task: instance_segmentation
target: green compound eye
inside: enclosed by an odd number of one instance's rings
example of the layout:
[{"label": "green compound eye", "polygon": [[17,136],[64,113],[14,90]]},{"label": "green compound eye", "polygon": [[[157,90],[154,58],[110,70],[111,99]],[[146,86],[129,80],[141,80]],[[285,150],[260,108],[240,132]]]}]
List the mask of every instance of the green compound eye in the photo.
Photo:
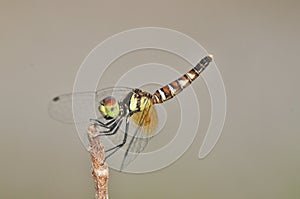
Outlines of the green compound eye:
[{"label": "green compound eye", "polygon": [[120,111],[118,102],[117,101],[114,97],[110,96],[109,96],[105,98],[100,102],[99,110],[100,112],[104,117],[104,118],[108,119],[112,119],[118,116]]}]

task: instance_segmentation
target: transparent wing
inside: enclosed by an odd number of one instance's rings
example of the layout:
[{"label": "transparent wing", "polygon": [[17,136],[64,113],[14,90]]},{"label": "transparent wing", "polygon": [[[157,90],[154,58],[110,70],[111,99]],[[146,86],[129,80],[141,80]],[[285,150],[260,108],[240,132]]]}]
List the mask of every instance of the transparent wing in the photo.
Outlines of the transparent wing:
[{"label": "transparent wing", "polygon": [[[60,95],[55,97],[49,102],[48,111],[49,115],[54,119],[60,122],[67,123],[74,123],[89,122],[90,119],[102,119],[99,113],[98,108],[100,101],[107,96],[114,96],[118,101],[122,101],[133,89],[129,88],[117,87],[119,88],[109,88],[101,90],[94,92],[91,91],[75,93],[71,93]],[[74,111],[75,111],[83,115],[87,115],[86,112],[93,113],[97,117],[84,118],[84,116],[78,117],[74,121]]]},{"label": "transparent wing", "polygon": [[[77,107],[74,107],[77,111],[82,112],[86,111],[86,107],[90,106],[89,102],[92,100],[94,101],[96,94],[96,92],[84,92],[80,93],[73,93],[65,94],[58,96],[54,97],[49,103],[48,110],[49,115],[54,119],[60,122],[67,123],[74,123],[73,113],[72,106],[72,99],[76,100],[78,103],[77,102]],[[82,120],[84,121],[76,121],[79,122],[86,122],[91,118],[86,118]]]},{"label": "transparent wing", "polygon": [[[91,122],[90,119],[96,119],[104,123],[108,122],[100,113],[98,109],[99,103],[102,99],[108,96],[114,96],[117,100],[117,101],[121,102],[132,92],[132,88],[125,88],[120,87],[116,88],[109,88],[93,92],[70,93],[61,95],[54,98],[50,101],[48,109],[49,111],[49,115],[54,119],[61,122],[68,123],[75,123],[78,134],[85,147],[88,149],[89,143],[86,131]],[[111,145],[111,141],[106,143],[108,149]],[[119,134],[119,132],[116,133]]]},{"label": "transparent wing", "polygon": [[124,154],[124,156],[120,170],[121,171],[125,168],[134,160],[135,160],[138,155],[144,150],[147,145],[149,141],[150,137],[142,137],[140,136],[142,132],[141,128],[139,127],[136,132],[136,135],[134,136],[129,136],[128,139],[126,150]]}]

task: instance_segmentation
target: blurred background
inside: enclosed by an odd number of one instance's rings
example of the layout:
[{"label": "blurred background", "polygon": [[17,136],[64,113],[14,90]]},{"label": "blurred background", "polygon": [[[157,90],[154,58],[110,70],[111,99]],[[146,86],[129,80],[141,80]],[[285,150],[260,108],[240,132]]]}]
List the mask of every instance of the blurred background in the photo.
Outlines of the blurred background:
[{"label": "blurred background", "polygon": [[[223,77],[227,93],[228,107],[226,122],[221,136],[213,151],[203,160],[198,160],[198,152],[210,119],[210,99],[203,79],[198,80],[192,85],[200,101],[201,119],[197,137],[191,147],[178,161],[166,168],[152,173],[133,175],[110,170],[109,192],[110,198],[202,198],[213,199],[226,198],[237,199],[244,198],[277,199],[286,198],[293,199],[300,198],[300,143],[299,124],[300,108],[299,77],[300,69],[298,60],[300,49],[300,2],[295,0],[280,1],[115,1],[10,1],[0,0],[0,84],[1,92],[0,115],[1,122],[0,131],[0,198],[42,198],[46,199],[59,198],[94,198],[94,185],[90,172],[90,157],[81,143],[74,126],[56,122],[48,116],[48,103],[56,95],[72,91],[75,76],[80,65],[89,52],[98,44],[110,36],[128,29],[147,26],[155,26],[173,29],[189,35],[200,43],[215,56],[215,61]],[[184,74],[191,66],[183,60],[169,53],[152,50],[133,52],[122,57],[112,64],[106,72],[100,82],[101,87],[111,86],[127,71],[137,65],[152,62],[167,64]],[[175,110],[178,102],[175,100],[165,105],[167,110]],[[173,133],[174,127],[170,119],[164,131]],[[156,139],[156,144],[162,144]]]}]

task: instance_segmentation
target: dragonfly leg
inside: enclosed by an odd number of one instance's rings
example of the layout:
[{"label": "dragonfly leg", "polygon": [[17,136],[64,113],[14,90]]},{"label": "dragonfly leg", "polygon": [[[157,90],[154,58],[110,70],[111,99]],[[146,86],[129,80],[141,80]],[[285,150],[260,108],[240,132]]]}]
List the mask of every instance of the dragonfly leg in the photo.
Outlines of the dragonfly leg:
[{"label": "dragonfly leg", "polygon": [[117,152],[117,150],[121,148],[123,146],[124,146],[127,140],[128,131],[129,127],[129,117],[127,117],[126,120],[126,126],[124,135],[122,143],[119,144],[105,151],[106,153],[110,151],[113,151],[110,154],[106,155],[105,161],[107,159],[116,152]]},{"label": "dragonfly leg", "polygon": [[[114,128],[109,129],[111,130],[104,131],[100,131],[100,136],[107,136],[116,134],[120,127],[123,122],[123,119],[119,120],[119,121],[115,126],[114,124]],[[114,132],[111,132],[112,131]]]},{"label": "dragonfly leg", "polygon": [[93,137],[95,138],[99,136],[105,136],[112,135],[116,133],[120,127],[120,126],[122,123],[123,119],[120,119],[118,120],[111,126],[109,128],[107,127],[108,130],[99,131],[98,134],[97,134]]},{"label": "dragonfly leg", "polygon": [[[96,137],[99,136],[101,134],[105,134],[110,132],[116,128],[116,126],[118,126],[120,122],[122,119],[123,118],[120,118],[116,120],[109,126],[105,127],[101,126],[102,127],[107,129],[108,130],[101,131],[100,130],[99,135],[96,135]],[[95,123],[95,125],[98,125],[98,123]]]},{"label": "dragonfly leg", "polygon": [[109,125],[113,124],[116,120],[118,118],[114,118],[116,119],[113,119],[106,123],[104,123],[97,119],[90,119],[90,122],[94,122],[93,123],[105,128],[109,128]]}]

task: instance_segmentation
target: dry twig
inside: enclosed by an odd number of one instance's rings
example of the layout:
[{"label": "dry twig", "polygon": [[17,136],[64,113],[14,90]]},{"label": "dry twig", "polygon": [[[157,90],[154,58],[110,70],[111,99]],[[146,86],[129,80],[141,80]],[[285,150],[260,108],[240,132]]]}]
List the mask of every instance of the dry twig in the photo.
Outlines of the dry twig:
[{"label": "dry twig", "polygon": [[96,194],[95,197],[97,199],[108,199],[108,175],[109,177],[108,166],[104,163],[105,157],[105,152],[104,147],[101,143],[99,138],[101,137],[99,136],[95,136],[98,134],[99,130],[94,124],[91,124],[88,129],[88,132],[87,132],[90,145],[89,151],[91,155],[92,163],[92,173],[95,183]]}]

